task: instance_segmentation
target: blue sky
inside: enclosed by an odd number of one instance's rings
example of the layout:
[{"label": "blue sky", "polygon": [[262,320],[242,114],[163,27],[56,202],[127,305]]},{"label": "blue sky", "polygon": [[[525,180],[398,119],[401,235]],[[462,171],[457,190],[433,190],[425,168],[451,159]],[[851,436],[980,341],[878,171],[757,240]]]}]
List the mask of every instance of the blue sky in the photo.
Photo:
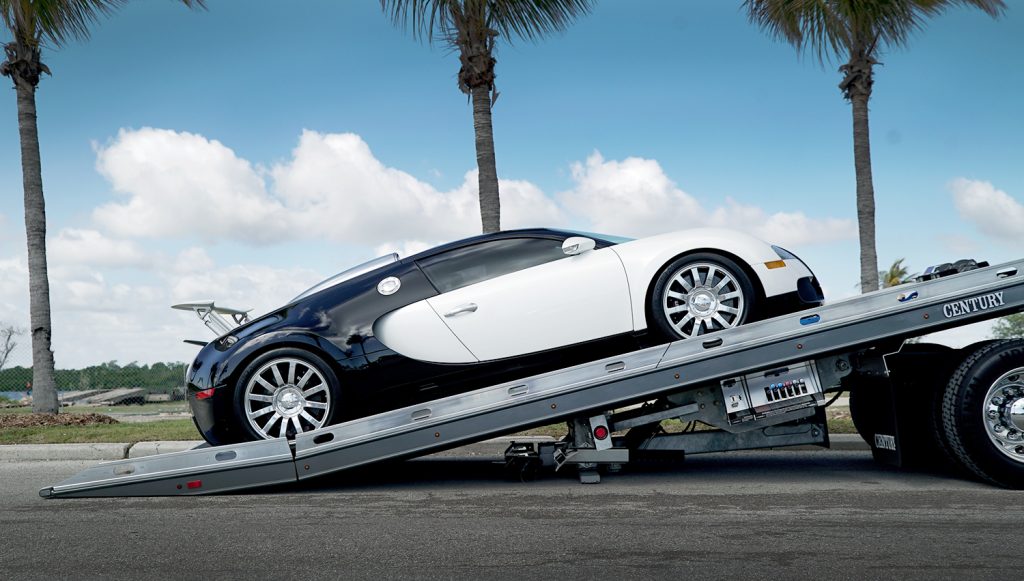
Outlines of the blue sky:
[{"label": "blue sky", "polygon": [[[166,304],[187,298],[224,297],[264,311],[291,298],[314,280],[393,247],[409,250],[474,233],[474,149],[470,106],[456,87],[457,58],[443,47],[427,47],[385,20],[376,1],[304,1],[211,0],[208,12],[190,12],[172,1],[135,2],[95,27],[91,40],[43,53],[54,74],[39,85],[38,106],[53,277],[55,352],[60,367],[112,360],[187,360],[192,352],[178,340],[208,333]],[[838,91],[836,64],[821,66],[749,25],[736,1],[604,1],[568,31],[536,43],[499,43],[494,131],[509,225],[595,226],[635,236],[711,223],[737,226],[791,245],[815,269],[833,299],[852,295],[858,278],[850,110]],[[954,10],[928,24],[905,49],[884,54],[877,70],[871,121],[880,264],[905,256],[912,270],[967,255],[1002,262],[1024,253],[1024,116],[1021,111],[1024,12],[1013,6],[998,22],[974,11]],[[27,326],[20,170],[14,91],[0,91],[0,319]],[[983,329],[959,334],[959,342],[985,333]],[[200,218],[182,207],[204,207]]]}]

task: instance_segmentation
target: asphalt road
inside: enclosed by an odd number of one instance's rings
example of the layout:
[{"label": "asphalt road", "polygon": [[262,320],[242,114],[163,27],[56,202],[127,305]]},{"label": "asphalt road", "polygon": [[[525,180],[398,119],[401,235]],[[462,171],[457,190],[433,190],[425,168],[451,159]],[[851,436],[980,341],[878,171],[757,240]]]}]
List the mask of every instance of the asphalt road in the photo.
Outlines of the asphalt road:
[{"label": "asphalt road", "polygon": [[928,579],[1021,578],[1020,533],[1024,521],[1023,494],[942,475],[899,472],[875,465],[866,452],[755,452],[693,457],[681,465],[647,466],[606,477],[600,485],[581,485],[567,475],[525,483],[507,479],[500,465],[485,459],[427,459],[333,476],[311,485],[216,497],[49,500],[39,498],[36,491],[89,465],[83,462],[6,463],[0,466],[0,579],[106,578],[159,579],[209,578],[320,579],[456,578],[477,579],[508,578],[729,578]]}]

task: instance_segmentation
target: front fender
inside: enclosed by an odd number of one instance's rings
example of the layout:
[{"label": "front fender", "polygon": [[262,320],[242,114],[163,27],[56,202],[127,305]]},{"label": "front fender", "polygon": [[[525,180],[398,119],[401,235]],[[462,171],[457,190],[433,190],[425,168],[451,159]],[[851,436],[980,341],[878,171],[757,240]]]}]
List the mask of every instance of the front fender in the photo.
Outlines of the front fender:
[{"label": "front fender", "polygon": [[719,252],[734,256],[749,267],[767,298],[796,291],[796,280],[803,276],[810,276],[810,271],[798,260],[785,260],[786,267],[771,271],[764,266],[764,262],[781,260],[779,256],[768,243],[742,232],[713,228],[704,228],[673,232],[616,245],[610,248],[620,257],[626,270],[629,282],[635,332],[647,328],[647,294],[658,274],[664,267],[678,256],[695,252]]}]

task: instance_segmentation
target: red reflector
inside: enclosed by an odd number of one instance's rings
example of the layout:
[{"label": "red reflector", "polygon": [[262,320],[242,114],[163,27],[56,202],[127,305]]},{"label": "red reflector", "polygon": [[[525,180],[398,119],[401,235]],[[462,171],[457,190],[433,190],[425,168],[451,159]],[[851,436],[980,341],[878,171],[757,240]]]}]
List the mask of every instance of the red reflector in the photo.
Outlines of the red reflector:
[{"label": "red reflector", "polygon": [[207,399],[213,396],[215,391],[214,387],[209,389],[203,390],[196,392],[196,399],[200,400]]},{"label": "red reflector", "polygon": [[191,481],[186,484],[186,485],[188,489],[196,489],[201,488],[202,484],[202,480],[197,480],[195,481]]},{"label": "red reflector", "polygon": [[595,438],[599,440],[603,440],[607,438],[609,434],[608,429],[604,426],[599,426],[594,429],[594,434]]}]

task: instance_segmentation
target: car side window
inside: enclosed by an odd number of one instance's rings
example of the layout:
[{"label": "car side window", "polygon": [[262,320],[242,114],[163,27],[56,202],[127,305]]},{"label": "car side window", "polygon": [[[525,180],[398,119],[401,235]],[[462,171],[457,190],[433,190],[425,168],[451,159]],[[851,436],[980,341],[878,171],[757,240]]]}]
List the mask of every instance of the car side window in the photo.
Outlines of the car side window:
[{"label": "car side window", "polygon": [[535,238],[515,238],[511,239],[495,240],[453,250],[419,261],[420,267],[439,292],[443,293],[500,276],[566,257],[561,248],[562,240]]}]

